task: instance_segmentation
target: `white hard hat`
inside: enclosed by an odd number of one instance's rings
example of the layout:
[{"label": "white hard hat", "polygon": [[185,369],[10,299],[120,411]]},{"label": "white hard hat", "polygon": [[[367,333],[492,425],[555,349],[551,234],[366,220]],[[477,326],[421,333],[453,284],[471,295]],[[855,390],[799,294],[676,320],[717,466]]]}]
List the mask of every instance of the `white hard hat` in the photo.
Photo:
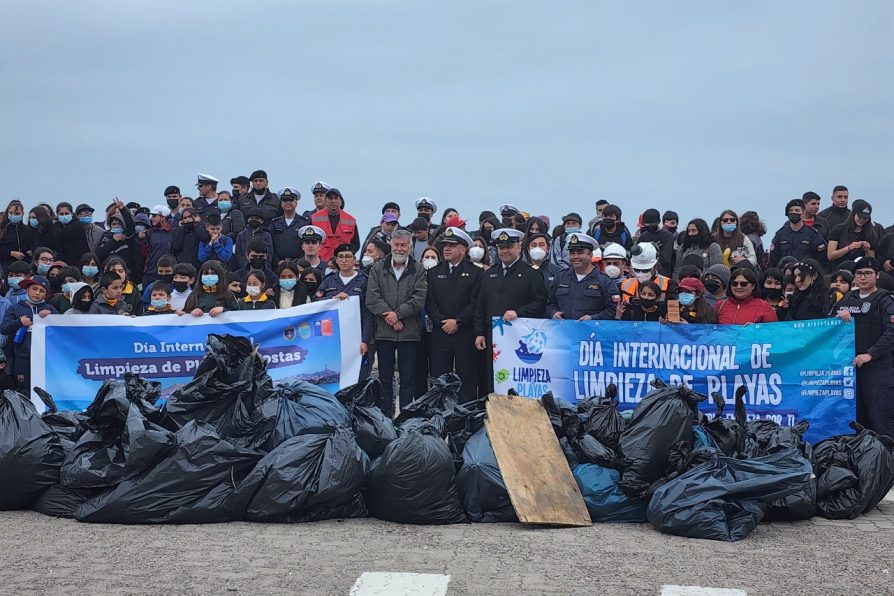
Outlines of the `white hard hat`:
[{"label": "white hard hat", "polygon": [[658,259],[658,251],[654,244],[650,242],[644,242],[635,245],[631,251],[631,265],[634,269],[647,270],[651,269],[656,266]]},{"label": "white hard hat", "polygon": [[628,260],[627,252],[625,248],[619,244],[615,243],[608,243],[602,251],[602,259],[619,259]]}]

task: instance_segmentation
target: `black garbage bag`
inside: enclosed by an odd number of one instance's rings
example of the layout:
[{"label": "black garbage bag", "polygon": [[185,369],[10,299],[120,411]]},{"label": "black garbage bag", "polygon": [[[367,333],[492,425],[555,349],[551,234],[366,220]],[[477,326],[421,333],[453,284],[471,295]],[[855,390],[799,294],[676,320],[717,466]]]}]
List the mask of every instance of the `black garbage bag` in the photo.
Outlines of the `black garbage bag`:
[{"label": "black garbage bag", "polygon": [[483,426],[464,444],[462,455],[462,464],[456,475],[456,483],[466,514],[471,522],[509,522],[518,521],[489,439]]},{"label": "black garbage bag", "polygon": [[59,472],[63,457],[63,450],[59,437],[41,418],[30,399],[12,390],[5,390],[0,398],[0,510],[11,510],[28,508],[39,495],[49,487],[59,483]]},{"label": "black garbage bag", "polygon": [[812,446],[804,440],[803,436],[809,428],[809,422],[805,420],[800,421],[791,427],[785,427],[772,420],[754,420],[746,424],[746,435],[744,455],[750,458],[758,457],[789,448],[796,448],[802,456],[809,460],[811,456]]},{"label": "black garbage bag", "polygon": [[593,397],[586,400],[579,405],[579,409],[586,420],[583,425],[583,432],[593,437],[608,448],[613,450],[617,448],[620,437],[626,425],[618,410],[617,390],[613,384],[606,389],[609,395],[602,397]]},{"label": "black garbage bag", "polygon": [[458,392],[461,386],[461,380],[456,373],[448,373],[430,381],[430,390],[407,405],[400,408],[400,412],[394,422],[399,425],[412,418],[430,418],[436,414],[440,415],[445,421],[453,415],[458,403]]},{"label": "black garbage bag", "polygon": [[696,419],[697,404],[707,398],[686,386],[668,386],[659,380],[652,384],[657,387],[644,397],[634,412],[619,440],[620,454],[629,459],[631,464],[624,470],[619,484],[629,497],[638,498],[646,494],[651,484],[665,474],[671,447],[682,441],[692,444],[693,440],[692,427]]},{"label": "black garbage bag", "polygon": [[454,467],[449,448],[436,427],[430,424],[421,424],[408,431],[402,430],[400,436],[389,444],[382,456],[374,462],[368,490],[365,494],[367,504],[372,515],[380,519],[402,523],[423,524],[443,524],[467,522],[455,483]]},{"label": "black garbage bag", "polygon": [[80,437],[86,429],[86,414],[72,411],[59,412],[54,400],[50,394],[41,388],[35,386],[34,390],[46,406],[46,410],[42,415],[43,421],[59,436],[64,451],[68,451]]},{"label": "black garbage bag", "polygon": [[830,519],[852,519],[875,508],[878,504],[894,486],[894,439],[874,432],[852,421],[850,426],[856,433],[852,435],[839,435],[817,443],[813,451],[813,463],[817,481],[816,509],[819,514]]},{"label": "black garbage bag", "polygon": [[365,381],[339,391],[335,395],[339,402],[345,406],[350,413],[357,443],[371,459],[380,456],[389,443],[397,437],[397,432],[391,419],[386,416],[376,405],[380,402],[382,391],[381,383],[378,378],[370,377]]},{"label": "black garbage bag", "polygon": [[786,497],[799,491],[811,475],[810,462],[803,458],[796,449],[785,449],[756,459],[737,459],[726,457],[715,452],[712,458],[658,488],[652,496],[647,509],[647,519],[658,531],[681,536],[728,541],[742,540],[751,532],[762,518],[769,503]]},{"label": "black garbage bag", "polygon": [[575,449],[576,459],[581,463],[596,464],[602,467],[623,470],[630,466],[632,462],[626,458],[618,454],[615,450],[611,449],[589,434],[585,434],[574,445]]},{"label": "black garbage bag", "polygon": [[632,499],[623,492],[618,485],[621,473],[616,470],[589,463],[583,463],[573,468],[573,475],[580,489],[591,518],[592,522],[615,522],[641,523],[646,521],[646,508],[648,504],[648,498]]},{"label": "black garbage bag", "polygon": [[165,413],[179,428],[194,420],[202,421],[212,425],[220,436],[233,444],[253,449],[266,443],[275,421],[274,405],[263,405],[274,396],[273,382],[268,374],[265,360],[259,354],[248,338],[210,334],[207,341],[206,354],[200,363],[193,380],[176,390],[165,403]]},{"label": "black garbage bag", "polygon": [[352,427],[352,418],[346,407],[341,404],[335,395],[307,382],[302,381],[277,386],[277,405],[278,409],[274,428],[267,446],[270,450],[288,439],[307,433],[321,433],[332,427]]},{"label": "black garbage bag", "polygon": [[310,432],[288,439],[262,458],[254,468],[239,484],[234,494],[234,501],[244,500],[245,520],[265,522],[292,522],[315,521],[337,517],[364,517],[368,515],[361,493],[367,479],[369,459],[359,447],[351,429],[330,427],[322,432]]},{"label": "black garbage bag", "polygon": [[563,436],[571,441],[576,440],[581,433],[582,427],[581,420],[576,406],[567,401],[560,398],[555,398],[551,392],[547,392],[541,398],[541,402],[549,417],[554,430],[560,440]]},{"label": "black garbage bag", "polygon": [[718,392],[712,395],[716,409],[714,417],[711,421],[705,422],[703,426],[710,435],[723,454],[733,458],[745,451],[747,416],[744,404],[744,397],[746,390],[745,386],[740,386],[735,393],[735,419],[729,419],[723,418],[723,412],[725,408],[725,399]]},{"label": "black garbage bag", "polygon": [[111,487],[142,471],[160,457],[164,457],[174,446],[174,433],[148,420],[146,416],[160,414],[157,409],[138,400],[130,401],[123,392],[123,383],[107,381],[87,411],[88,417],[84,422],[88,428],[66,454],[61,468],[60,483],[70,489],[94,489]]},{"label": "black garbage bag", "polygon": [[262,452],[235,446],[221,439],[212,425],[192,420],[175,433],[176,446],[164,457],[140,473],[121,482],[116,486],[90,499],[79,508],[75,516],[79,521],[97,523],[206,523],[237,520],[239,512],[223,506],[231,498],[236,486],[254,467],[263,456]]}]

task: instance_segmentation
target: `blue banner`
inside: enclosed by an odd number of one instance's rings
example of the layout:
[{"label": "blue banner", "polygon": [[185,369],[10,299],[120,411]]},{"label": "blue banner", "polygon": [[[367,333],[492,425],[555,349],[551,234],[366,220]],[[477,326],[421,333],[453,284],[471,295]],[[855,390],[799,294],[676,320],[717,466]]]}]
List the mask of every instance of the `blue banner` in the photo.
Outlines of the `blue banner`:
[{"label": "blue banner", "polygon": [[353,298],[345,301],[330,300],[279,310],[227,312],[213,318],[207,315],[201,317],[169,315],[134,317],[111,315],[52,315],[35,321],[32,331],[32,385],[46,389],[53,396],[60,410],[83,410],[90,404],[103,381],[133,373],[162,384],[163,398],[192,379],[204,353],[208,334],[228,334],[250,338],[267,361],[268,371],[274,381],[284,382],[305,380],[333,392],[357,382],[360,368],[360,328],[359,299]]},{"label": "blue banner", "polygon": [[701,407],[706,412],[713,410],[711,395],[716,392],[723,396],[728,405],[724,416],[732,417],[735,390],[743,384],[747,389],[746,402],[749,418],[770,419],[788,427],[803,419],[810,421],[808,440],[815,441],[836,434],[849,433],[848,423],[855,418],[854,326],[832,319],[734,326],[619,322],[615,321],[574,321],[519,319],[509,322],[494,317],[493,328],[495,391],[502,394],[513,388],[521,396],[539,397],[548,391],[561,398],[573,402],[604,393],[607,384],[618,386],[620,409],[631,409],[651,390],[649,383],[657,377],[674,385],[683,383],[710,397]]}]

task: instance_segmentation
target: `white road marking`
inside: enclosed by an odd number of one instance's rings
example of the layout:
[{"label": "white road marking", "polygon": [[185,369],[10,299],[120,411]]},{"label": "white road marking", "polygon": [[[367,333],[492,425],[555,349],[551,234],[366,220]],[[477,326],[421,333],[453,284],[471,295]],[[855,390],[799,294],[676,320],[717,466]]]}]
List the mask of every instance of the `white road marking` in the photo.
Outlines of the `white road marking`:
[{"label": "white road marking", "polygon": [[395,595],[408,596],[445,596],[450,579],[450,575],[432,574],[400,573],[379,572],[364,572],[356,581],[350,591],[350,596],[391,596]]},{"label": "white road marking", "polygon": [[665,585],[661,589],[660,596],[747,596],[746,592],[742,590],[734,589],[693,586]]}]

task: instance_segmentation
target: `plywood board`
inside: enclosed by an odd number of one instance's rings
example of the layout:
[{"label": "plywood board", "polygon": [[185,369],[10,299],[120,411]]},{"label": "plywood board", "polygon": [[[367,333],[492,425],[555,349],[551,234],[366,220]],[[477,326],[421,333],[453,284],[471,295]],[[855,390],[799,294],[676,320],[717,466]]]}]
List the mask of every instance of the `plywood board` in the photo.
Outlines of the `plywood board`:
[{"label": "plywood board", "polygon": [[578,486],[566,461],[547,414],[539,400],[515,396],[507,396],[491,394],[487,403],[486,429],[516,514],[522,523],[573,526],[590,526],[591,520]]}]

